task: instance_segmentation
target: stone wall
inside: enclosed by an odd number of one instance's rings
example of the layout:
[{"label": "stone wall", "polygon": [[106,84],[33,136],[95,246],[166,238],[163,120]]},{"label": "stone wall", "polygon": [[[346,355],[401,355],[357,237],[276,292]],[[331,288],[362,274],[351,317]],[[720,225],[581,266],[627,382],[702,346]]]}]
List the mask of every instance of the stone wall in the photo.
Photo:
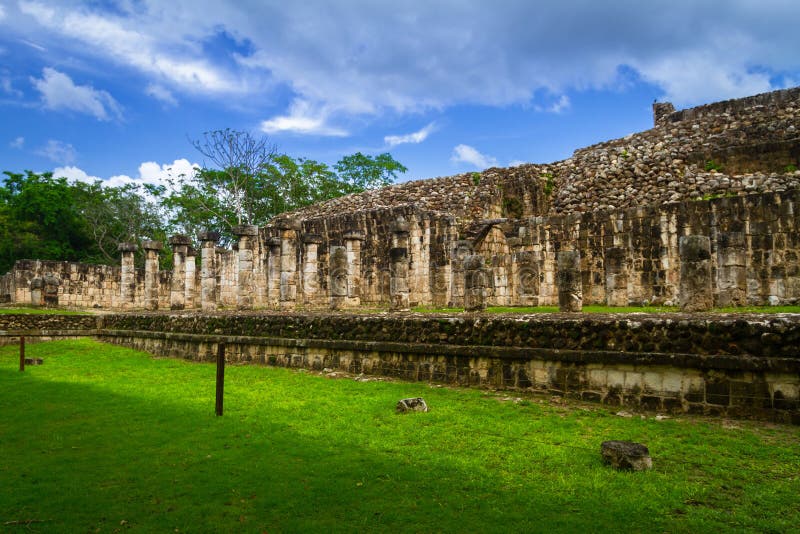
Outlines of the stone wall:
[{"label": "stone wall", "polygon": [[800,424],[800,317],[793,315],[638,315],[625,317],[610,315],[467,315],[433,316],[406,313],[395,315],[274,313],[270,314],[126,314],[87,316],[0,315],[0,338],[26,333],[33,336],[35,329],[48,336],[84,334],[165,356],[212,361],[218,342],[226,343],[228,358],[235,361],[317,369],[330,369],[440,383],[545,392],[616,405],[640,406],[661,411],[762,417]]},{"label": "stone wall", "polygon": [[[58,282],[57,305],[62,307],[83,308],[101,308],[110,309],[120,307],[120,268],[103,265],[37,260],[18,260],[10,272],[0,280],[0,302],[4,300],[4,295],[10,295],[6,301],[24,305],[39,305],[33,299],[32,285],[34,280],[51,277]],[[161,280],[159,298],[162,303],[169,307],[169,281],[172,274],[168,271],[161,271],[160,276]],[[135,275],[135,302],[140,303],[144,300],[144,270],[137,269]]]},{"label": "stone wall", "polygon": [[[179,261],[176,276],[159,272],[159,297],[143,298],[143,273],[137,271],[133,295],[120,296],[119,268],[22,261],[0,285],[0,299],[30,303],[32,280],[51,274],[60,281],[58,304],[79,307],[202,308],[197,287],[214,287],[204,309],[231,308],[296,309],[382,307],[402,301],[403,305],[463,306],[465,291],[464,259],[471,254],[483,255],[485,268],[479,273],[487,305],[554,305],[557,293],[555,255],[562,250],[576,249],[581,255],[582,294],[585,302],[615,305],[676,302],[680,268],[678,240],[689,233],[711,238],[713,289],[717,305],[796,303],[800,297],[795,208],[800,184],[800,114],[800,87],[676,112],[668,102],[654,105],[655,125],[653,129],[577,150],[570,159],[545,165],[527,165],[402,184],[335,199],[276,217],[266,228],[243,227],[235,250],[216,249],[211,268],[191,270]],[[190,236],[175,236],[174,246],[189,247]],[[392,287],[403,287],[403,295],[392,300]],[[217,243],[206,239],[207,250]]]},{"label": "stone wall", "polygon": [[14,275],[12,271],[1,276],[0,277],[0,303],[9,303],[14,301],[16,293],[14,283]]}]

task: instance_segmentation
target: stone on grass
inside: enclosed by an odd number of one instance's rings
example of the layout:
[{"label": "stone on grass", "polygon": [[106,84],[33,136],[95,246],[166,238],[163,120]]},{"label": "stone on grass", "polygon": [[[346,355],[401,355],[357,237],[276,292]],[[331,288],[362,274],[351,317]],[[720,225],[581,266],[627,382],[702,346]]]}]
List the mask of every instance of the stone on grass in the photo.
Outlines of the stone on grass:
[{"label": "stone on grass", "polygon": [[43,359],[41,358],[30,358],[26,357],[24,360],[25,365],[34,365],[32,366],[38,365],[42,365],[43,363]]},{"label": "stone on grass", "polygon": [[645,445],[628,441],[606,441],[601,444],[601,452],[604,463],[610,465],[614,468],[620,470],[630,470],[637,471],[648,470],[652,468],[652,460],[649,454],[649,450]]},{"label": "stone on grass", "polygon": [[408,398],[398,401],[396,408],[397,413],[405,413],[411,411],[428,412],[428,407],[426,403],[423,398],[417,397],[419,398]]}]

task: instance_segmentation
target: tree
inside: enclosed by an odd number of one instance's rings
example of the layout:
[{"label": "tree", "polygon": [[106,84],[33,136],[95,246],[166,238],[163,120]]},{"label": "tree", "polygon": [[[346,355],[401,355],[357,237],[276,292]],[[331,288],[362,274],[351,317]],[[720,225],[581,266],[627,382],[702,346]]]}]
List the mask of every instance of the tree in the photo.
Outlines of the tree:
[{"label": "tree", "polygon": [[407,168],[397,161],[387,152],[374,157],[358,152],[352,155],[344,157],[334,165],[340,180],[346,183],[353,193],[386,186],[394,182],[399,174],[407,172]]},{"label": "tree", "polygon": [[75,191],[65,178],[53,178],[52,173],[38,174],[28,170],[23,174],[4,171],[6,177],[0,190],[0,215],[2,215],[4,231],[0,232],[0,273],[8,270],[16,260],[21,258],[60,260],[80,260],[91,245],[86,226],[77,208]]},{"label": "tree", "polygon": [[[73,185],[76,191],[76,205],[81,215],[87,224],[87,231],[94,245],[94,254],[89,255],[87,250],[87,260],[103,263],[114,264],[120,260],[117,245],[121,242],[130,242],[137,243],[145,239],[164,240],[166,236],[165,225],[159,207],[146,187],[135,184],[127,184],[117,187],[105,186],[100,180],[90,184],[78,182]],[[139,263],[143,262],[139,253]]]},{"label": "tree", "polygon": [[304,158],[295,159],[285,154],[278,154],[265,137],[255,138],[248,133],[227,129],[204,133],[203,141],[192,141],[193,146],[207,158],[207,165],[188,176],[173,177],[171,188],[162,192],[162,204],[170,212],[173,225],[184,233],[191,234],[202,228],[213,228],[223,232],[223,241],[233,239],[232,228],[241,224],[265,225],[272,218],[281,213],[332,198],[390,184],[398,174],[408,170],[388,153],[373,157],[359,153],[342,158],[332,171],[326,164]]},{"label": "tree", "polygon": [[222,216],[222,210],[227,210],[235,215],[237,225],[254,223],[258,214],[258,194],[259,178],[271,165],[276,154],[276,150],[266,137],[255,138],[247,132],[226,129],[205,132],[202,140],[192,141],[192,145],[217,168],[212,170],[206,167],[195,175],[202,186],[211,185],[216,188],[216,201],[206,206],[209,211],[216,211],[218,216]]}]

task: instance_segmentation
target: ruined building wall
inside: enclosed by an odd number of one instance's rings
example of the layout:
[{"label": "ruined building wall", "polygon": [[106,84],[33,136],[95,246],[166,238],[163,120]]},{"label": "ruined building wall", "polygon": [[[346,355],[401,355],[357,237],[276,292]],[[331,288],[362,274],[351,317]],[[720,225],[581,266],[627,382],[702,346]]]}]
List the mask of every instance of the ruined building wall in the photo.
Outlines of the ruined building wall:
[{"label": "ruined building wall", "polygon": [[[0,284],[0,301],[4,300],[7,294],[7,301],[19,304],[39,304],[33,301],[32,284],[35,279],[54,278],[58,283],[58,298],[57,302],[59,306],[82,308],[115,308],[122,307],[120,300],[120,267],[69,262],[34,260],[18,260],[8,274],[4,275]],[[159,275],[161,279],[159,297],[160,307],[169,307],[169,290],[171,278],[171,271],[161,271]],[[144,293],[144,270],[137,269],[135,275],[135,288],[134,299],[138,307],[143,307]]]},{"label": "ruined building wall", "polygon": [[484,255],[492,273],[487,291],[488,303],[496,305],[556,305],[555,260],[558,250],[580,250],[583,296],[585,303],[617,305],[675,304],[680,276],[679,237],[687,235],[702,235],[710,237],[712,274],[715,306],[786,304],[800,302],[800,240],[797,236],[799,191],[730,197],[620,210],[495,222],[474,249]]},{"label": "ruined building wall", "polygon": [[58,280],[58,305],[63,306],[90,308],[94,307],[111,308],[118,304],[119,292],[120,268],[101,265],[93,265],[70,262],[31,260],[21,260],[16,262],[11,272],[15,291],[13,302],[28,304],[32,303],[31,282],[37,278],[42,279],[49,275]]},{"label": "ruined building wall", "polygon": [[[246,249],[215,250],[213,306],[279,309],[389,305],[393,287],[405,292],[396,302],[438,306],[463,305],[465,290],[465,259],[473,253],[483,257],[487,303],[505,305],[554,304],[557,296],[555,258],[560,249],[580,251],[583,296],[587,303],[629,304],[675,301],[680,270],[679,237],[692,234],[710,237],[715,296],[719,304],[758,304],[798,301],[795,205],[800,184],[800,103],[800,87],[678,111],[665,103],[654,105],[655,127],[646,131],[577,150],[570,159],[545,165],[527,165],[406,183],[330,200],[277,217],[265,228],[242,227],[239,245]],[[63,283],[59,290],[65,305],[117,307],[119,297],[119,270],[46,262]],[[29,301],[31,279],[49,274],[41,262],[32,270],[24,261],[0,286],[16,303]],[[159,273],[158,308],[170,309],[171,273]],[[143,273],[137,272],[132,307],[143,307]],[[185,289],[188,295],[203,283],[199,267]],[[188,305],[199,309],[199,297]]]},{"label": "ruined building wall", "polygon": [[9,272],[4,275],[0,276],[0,303],[5,303],[12,302],[14,298],[15,292],[14,280],[14,276],[13,272]]}]

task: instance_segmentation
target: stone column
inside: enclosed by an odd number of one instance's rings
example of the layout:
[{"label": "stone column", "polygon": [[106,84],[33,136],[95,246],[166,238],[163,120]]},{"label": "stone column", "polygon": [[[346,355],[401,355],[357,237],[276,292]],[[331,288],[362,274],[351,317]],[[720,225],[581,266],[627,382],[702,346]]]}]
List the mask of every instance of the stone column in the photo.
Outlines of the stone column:
[{"label": "stone column", "polygon": [[196,282],[197,278],[196,267],[196,257],[197,253],[193,246],[188,246],[187,251],[185,265],[185,309],[192,309],[196,307]]},{"label": "stone column", "polygon": [[681,310],[687,312],[709,311],[713,306],[713,294],[712,287],[710,241],[709,237],[696,235],[680,236],[679,245],[680,268],[679,299]]},{"label": "stone column", "polygon": [[145,278],[144,301],[144,306],[146,310],[157,310],[159,306],[159,252],[163,247],[163,243],[159,241],[152,241],[148,240],[142,242],[142,247],[145,251]]},{"label": "stone column", "polygon": [[557,253],[557,281],[559,310],[562,312],[580,312],[582,309],[582,296],[581,261],[579,251],[561,251]]},{"label": "stone column", "polygon": [[305,305],[311,305],[315,304],[319,289],[318,256],[318,246],[324,241],[320,235],[312,234],[308,234],[303,237],[303,241],[305,245],[305,251],[303,267],[303,279],[302,283],[303,295],[303,301]]},{"label": "stone column", "polygon": [[360,303],[361,269],[361,246],[364,239],[364,234],[359,231],[349,231],[344,234],[345,247],[347,256],[348,276],[346,305],[350,307],[358,307]]},{"label": "stone column", "polygon": [[487,274],[484,268],[484,258],[480,255],[471,255],[466,257],[463,263],[464,269],[464,285],[465,289],[464,298],[464,308],[466,312],[481,311],[486,309],[486,290]]},{"label": "stone column", "polygon": [[278,308],[280,301],[281,259],[281,239],[277,237],[272,237],[267,240],[267,245],[269,250],[268,257],[268,269],[267,278],[268,288],[267,299],[269,307]]},{"label": "stone column", "polygon": [[297,280],[298,276],[297,255],[297,233],[299,229],[299,222],[294,220],[286,220],[279,228],[281,232],[280,265],[280,290],[279,305],[281,309],[289,309],[295,307],[297,300]]},{"label": "stone column", "polygon": [[717,260],[717,303],[718,307],[743,306],[747,304],[746,294],[747,290],[747,259],[745,234],[740,232],[719,233]]},{"label": "stone column", "polygon": [[464,282],[465,278],[464,271],[464,261],[471,253],[472,248],[470,242],[465,240],[459,240],[454,243],[451,250],[451,300],[448,304],[449,307],[456,307],[463,303],[465,292]]},{"label": "stone column", "polygon": [[202,311],[213,311],[217,309],[217,279],[216,256],[216,245],[220,237],[219,232],[209,231],[198,233],[198,238],[201,243],[201,291],[200,295],[201,307]]},{"label": "stone column", "polygon": [[390,250],[390,309],[394,311],[403,311],[410,310],[408,274],[409,269],[408,258],[408,249],[409,229],[405,219],[401,217],[397,219],[394,227],[392,239],[392,247]]},{"label": "stone column", "polygon": [[628,282],[628,272],[626,260],[626,250],[622,247],[611,247],[606,249],[604,257],[605,277],[605,289],[606,305],[611,306],[628,306],[628,294],[627,290]]},{"label": "stone column", "polygon": [[233,234],[239,237],[238,248],[238,274],[237,297],[237,309],[242,310],[249,310],[253,309],[253,297],[255,289],[253,277],[254,259],[253,249],[254,247],[254,241],[258,235],[258,227],[253,225],[241,225],[233,228]]},{"label": "stone column", "polygon": [[58,306],[59,300],[59,290],[60,280],[52,274],[48,274],[43,278],[44,286],[43,298],[45,306]]},{"label": "stone column", "polygon": [[173,267],[170,291],[170,309],[175,310],[181,310],[185,308],[186,276],[186,259],[188,247],[191,243],[190,237],[184,235],[175,235],[169,238],[168,243],[172,246],[173,256]]},{"label": "stone column", "polygon": [[132,308],[135,304],[135,295],[136,277],[134,259],[134,254],[138,248],[134,243],[124,242],[118,244],[118,249],[121,253],[121,269],[120,292],[120,307],[125,308]]},{"label": "stone column", "polygon": [[30,284],[31,290],[31,300],[30,304],[34,306],[42,306],[45,304],[44,299],[44,280],[38,277],[32,279]]},{"label": "stone column", "polygon": [[337,310],[344,307],[348,292],[348,265],[346,248],[341,246],[331,246],[329,257],[329,268],[330,306],[331,310]]}]

